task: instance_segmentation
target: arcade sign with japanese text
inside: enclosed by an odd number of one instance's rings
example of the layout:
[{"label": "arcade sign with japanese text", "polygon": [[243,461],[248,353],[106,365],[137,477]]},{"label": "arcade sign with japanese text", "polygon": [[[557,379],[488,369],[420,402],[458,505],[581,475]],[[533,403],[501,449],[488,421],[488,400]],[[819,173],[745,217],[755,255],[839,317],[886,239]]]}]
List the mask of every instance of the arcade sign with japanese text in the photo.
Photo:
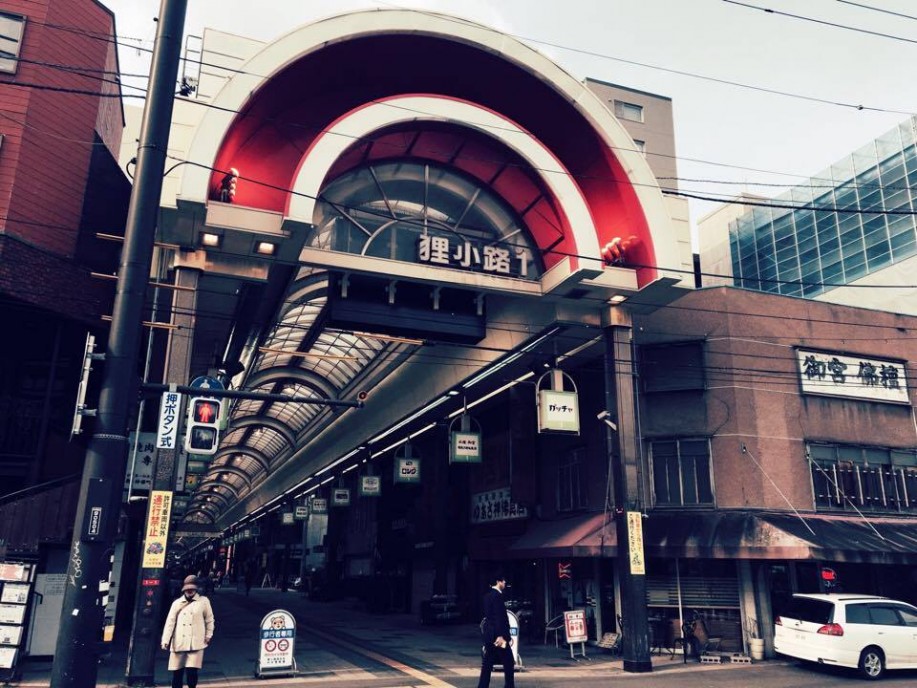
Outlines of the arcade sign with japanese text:
[{"label": "arcade sign with japanese text", "polygon": [[473,270],[492,274],[525,278],[529,276],[529,258],[527,252],[512,250],[510,248],[463,238],[459,240],[449,237],[426,234],[419,237],[417,244],[417,260],[422,263],[451,268]]},{"label": "arcade sign with japanese text", "polygon": [[871,357],[845,355],[813,350],[796,349],[802,393],[807,394],[850,398],[889,403],[909,403],[905,363],[901,361]]}]

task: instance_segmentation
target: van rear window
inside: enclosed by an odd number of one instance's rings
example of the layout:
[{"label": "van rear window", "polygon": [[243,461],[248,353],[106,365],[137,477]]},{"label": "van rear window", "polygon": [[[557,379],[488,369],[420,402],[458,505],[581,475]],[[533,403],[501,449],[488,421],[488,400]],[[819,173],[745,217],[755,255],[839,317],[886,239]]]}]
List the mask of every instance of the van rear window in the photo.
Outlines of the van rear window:
[{"label": "van rear window", "polygon": [[834,603],[828,601],[805,598],[795,598],[788,602],[787,608],[783,611],[781,615],[800,620],[806,622],[820,624],[822,625],[833,622]]}]

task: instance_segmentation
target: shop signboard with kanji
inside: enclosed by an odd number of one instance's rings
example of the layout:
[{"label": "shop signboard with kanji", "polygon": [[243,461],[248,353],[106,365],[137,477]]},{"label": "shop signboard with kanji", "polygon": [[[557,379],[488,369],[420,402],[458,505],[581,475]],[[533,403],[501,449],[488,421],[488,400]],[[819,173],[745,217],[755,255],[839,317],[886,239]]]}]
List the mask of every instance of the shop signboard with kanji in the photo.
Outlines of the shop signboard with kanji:
[{"label": "shop signboard with kanji", "polygon": [[150,498],[145,540],[144,542],[142,568],[163,568],[165,564],[167,543],[173,492],[155,490],[150,493]]},{"label": "shop signboard with kanji", "polygon": [[481,434],[476,432],[455,431],[451,433],[450,456],[450,463],[482,463]]},{"label": "shop signboard with kanji", "polygon": [[296,633],[296,620],[287,610],[277,609],[266,614],[261,621],[259,633],[259,655],[256,670],[256,674],[259,678],[270,675],[281,675],[294,673],[296,669],[294,654]]},{"label": "shop signboard with kanji", "polygon": [[907,383],[908,376],[904,361],[858,355],[854,356],[816,350],[796,349],[801,390],[803,394],[842,397],[879,402],[909,404]]},{"label": "shop signboard with kanji", "polygon": [[471,523],[478,524],[527,518],[529,514],[525,506],[512,501],[510,487],[472,494],[471,515]]},{"label": "shop signboard with kanji", "polygon": [[331,494],[332,506],[341,507],[350,506],[350,488],[334,488]]}]

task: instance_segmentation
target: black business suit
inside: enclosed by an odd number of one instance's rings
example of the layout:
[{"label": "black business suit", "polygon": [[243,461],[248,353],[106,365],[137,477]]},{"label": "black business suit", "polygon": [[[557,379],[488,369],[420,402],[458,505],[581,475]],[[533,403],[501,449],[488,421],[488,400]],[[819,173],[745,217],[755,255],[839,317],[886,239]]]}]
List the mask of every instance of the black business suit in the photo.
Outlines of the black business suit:
[{"label": "black business suit", "polygon": [[[487,592],[483,599],[484,612],[487,623],[493,634],[493,639],[485,638],[481,672],[477,688],[489,688],[491,672],[493,665],[503,664],[506,688],[514,688],[514,656],[510,645],[512,638],[502,592],[494,587]],[[501,637],[507,642],[507,646],[503,648],[496,647],[493,642],[497,637]]]}]

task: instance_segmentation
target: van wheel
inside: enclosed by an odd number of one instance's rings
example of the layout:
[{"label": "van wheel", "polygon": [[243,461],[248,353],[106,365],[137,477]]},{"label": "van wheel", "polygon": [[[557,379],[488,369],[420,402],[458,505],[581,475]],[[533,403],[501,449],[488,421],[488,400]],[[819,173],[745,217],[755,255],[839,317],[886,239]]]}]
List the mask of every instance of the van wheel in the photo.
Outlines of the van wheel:
[{"label": "van wheel", "polygon": [[881,678],[885,670],[883,652],[877,647],[872,646],[863,650],[861,654],[858,666],[860,672],[865,679],[875,680]]}]

